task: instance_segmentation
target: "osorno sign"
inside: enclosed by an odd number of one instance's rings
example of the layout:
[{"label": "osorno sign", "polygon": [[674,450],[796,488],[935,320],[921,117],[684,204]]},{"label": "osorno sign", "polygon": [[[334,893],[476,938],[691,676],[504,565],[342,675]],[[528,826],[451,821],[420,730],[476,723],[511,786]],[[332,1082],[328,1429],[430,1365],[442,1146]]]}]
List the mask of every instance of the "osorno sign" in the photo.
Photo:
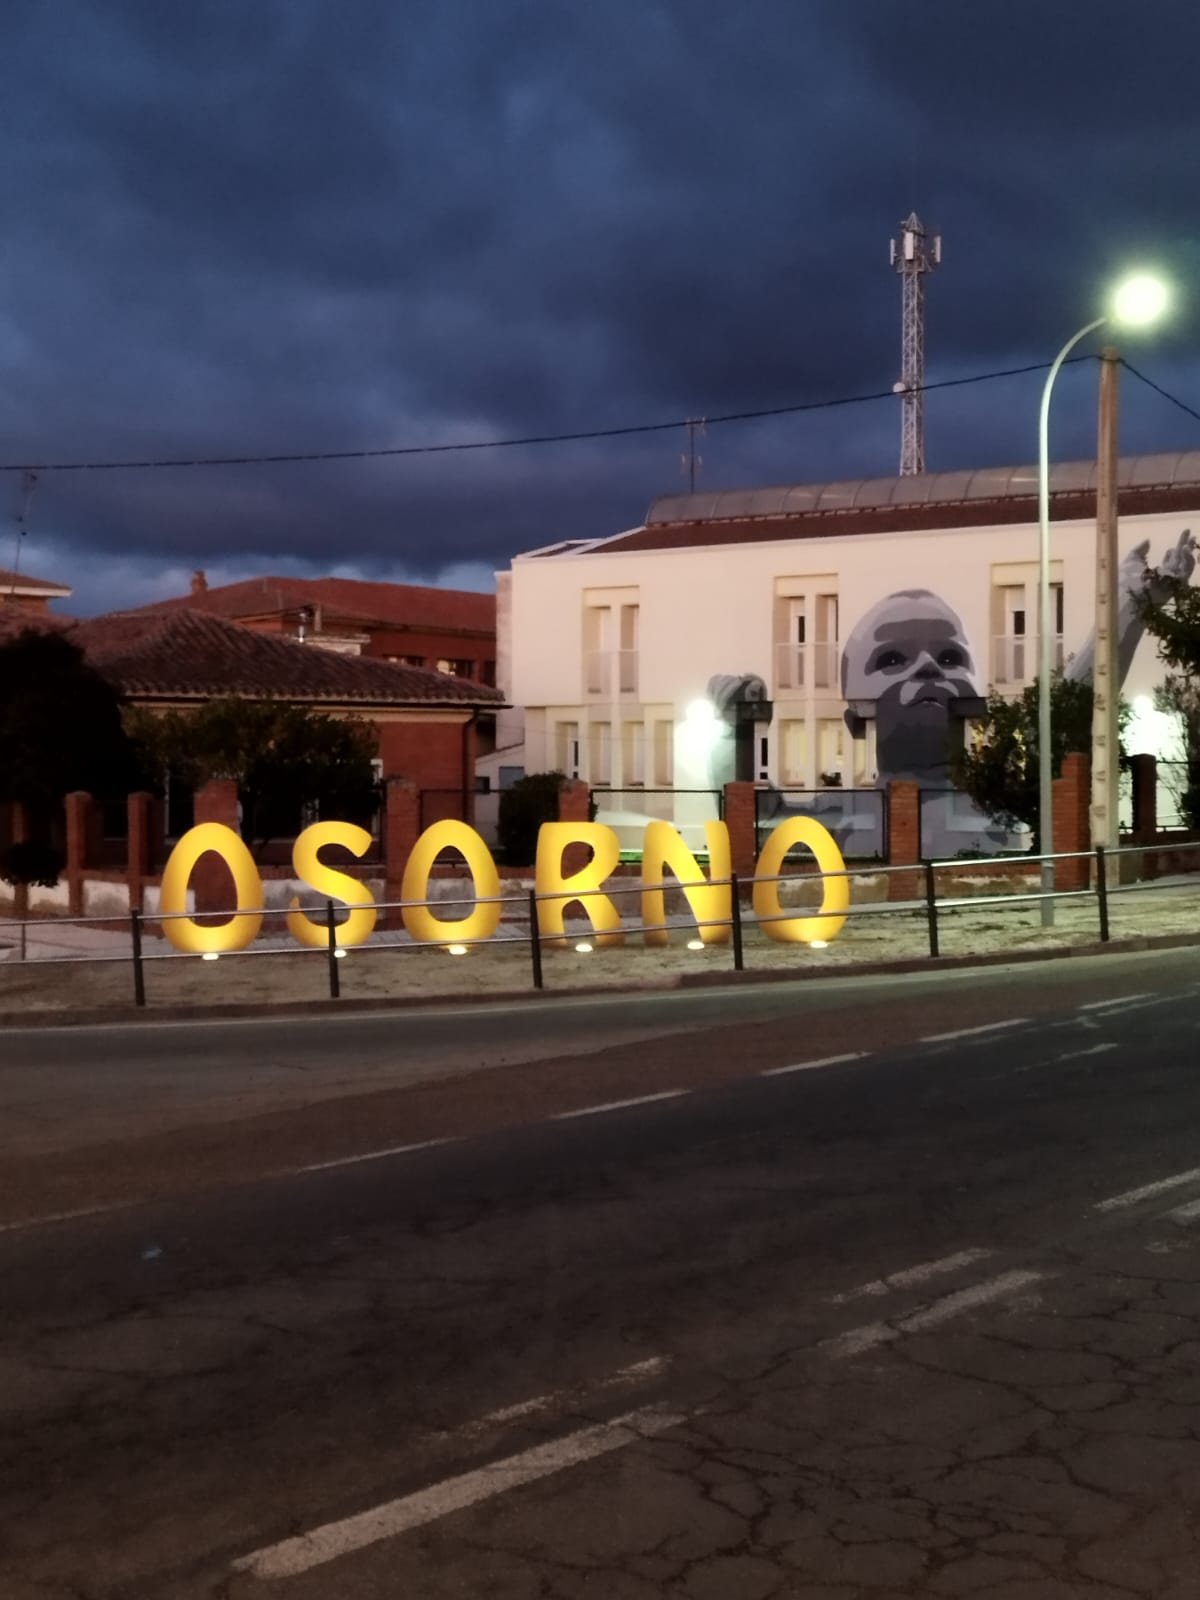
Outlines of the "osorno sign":
[{"label": "osorno sign", "polygon": [[[223,824],[209,822],[194,827],[176,843],[162,875],[159,906],[165,938],[186,953],[231,952],[247,947],[261,930],[264,892],[257,866],[241,836]],[[404,868],[401,895],[403,924],[416,943],[479,942],[494,935],[501,921],[500,876],[487,844],[475,830],[458,820],[443,820],[421,833]],[[810,817],[791,817],[779,823],[767,838],[757,864],[752,906],[769,938],[790,943],[832,939],[842,928],[849,903],[849,882],[838,845],[823,825]],[[579,896],[600,945],[620,944],[625,937],[620,910],[602,887],[619,863],[620,843],[613,828],[592,822],[549,822],[539,829],[535,871],[539,933],[553,945],[566,944],[565,910]],[[728,829],[722,821],[704,823],[710,868],[707,878],[676,828],[657,819],[648,823],[643,840],[641,918],[645,943],[660,946],[668,941],[664,896],[666,869],[674,875],[705,944],[725,944],[731,936],[731,856]],[[346,948],[368,940],[378,917],[374,898],[365,883],[320,861],[320,851],[338,844],[360,859],[373,841],[366,830],[352,823],[329,821],[308,826],[293,843],[294,874],[317,895],[351,908],[335,930],[336,943]],[[198,859],[210,850],[224,861],[233,879],[236,915],[218,927],[186,915],[188,885]],[[776,880],[787,852],[796,844],[807,846],[824,876],[820,915],[785,915]],[[477,903],[466,917],[443,919],[427,901],[428,880],[438,855],[451,848],[464,857]],[[325,946],[330,938],[326,923],[314,921],[294,896],[286,920],[289,933],[303,946]],[[593,851],[586,867],[565,873],[564,854],[575,844]]]}]

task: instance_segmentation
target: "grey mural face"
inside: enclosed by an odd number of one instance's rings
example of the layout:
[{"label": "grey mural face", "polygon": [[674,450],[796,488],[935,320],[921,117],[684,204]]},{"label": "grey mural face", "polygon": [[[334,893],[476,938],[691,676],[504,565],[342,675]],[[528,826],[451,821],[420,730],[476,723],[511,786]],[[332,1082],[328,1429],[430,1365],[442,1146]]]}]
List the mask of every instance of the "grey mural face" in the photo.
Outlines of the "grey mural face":
[{"label": "grey mural face", "polygon": [[973,652],[957,613],[930,590],[907,590],[890,595],[870,609],[856,625],[845,643],[842,660],[842,688],[846,700],[873,702],[879,782],[906,776],[931,785],[947,782],[953,700],[979,695]]}]

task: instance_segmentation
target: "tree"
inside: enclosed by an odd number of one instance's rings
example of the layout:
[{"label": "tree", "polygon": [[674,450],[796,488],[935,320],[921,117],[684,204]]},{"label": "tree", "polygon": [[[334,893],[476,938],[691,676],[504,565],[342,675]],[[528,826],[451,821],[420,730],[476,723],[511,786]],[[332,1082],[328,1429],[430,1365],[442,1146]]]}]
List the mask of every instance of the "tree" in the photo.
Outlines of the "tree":
[{"label": "tree", "polygon": [[[1038,767],[1039,686],[1035,683],[1013,701],[993,692],[988,699],[986,716],[979,722],[972,745],[953,761],[955,784],[969,795],[980,810],[1010,829],[1021,822],[1033,831],[1035,852],[1041,848],[1038,833],[1040,793]],[[1051,695],[1052,729],[1052,771],[1058,776],[1066,753],[1091,751],[1093,697],[1090,683],[1065,679],[1060,673],[1053,681]]]},{"label": "tree", "polygon": [[560,788],[566,780],[561,771],[525,775],[500,794],[497,825],[498,841],[505,863],[511,866],[527,866],[535,863],[538,833],[542,823],[557,820]]},{"label": "tree", "polygon": [[1156,694],[1157,709],[1177,715],[1182,735],[1184,751],[1184,777],[1175,786],[1178,805],[1189,829],[1200,830],[1200,590],[1191,587],[1190,570],[1184,575],[1160,575],[1152,593],[1148,588],[1134,597],[1140,619],[1148,632],[1157,640],[1159,656],[1172,670]]},{"label": "tree", "polygon": [[116,690],[85,660],[82,650],[63,635],[28,629],[0,646],[0,802],[19,802],[26,807],[33,832],[55,813],[65,794],[81,789],[106,800],[128,793],[140,779],[135,752],[122,724],[121,700]]},{"label": "tree", "polygon": [[215,699],[192,711],[156,715],[140,709],[129,718],[130,732],[149,766],[195,789],[216,777],[236,781],[243,809],[242,833],[257,845],[296,832],[306,806],[341,820],[369,821],[379,796],[373,766],[375,743],[372,731],[364,724],[279,701],[232,697]]}]

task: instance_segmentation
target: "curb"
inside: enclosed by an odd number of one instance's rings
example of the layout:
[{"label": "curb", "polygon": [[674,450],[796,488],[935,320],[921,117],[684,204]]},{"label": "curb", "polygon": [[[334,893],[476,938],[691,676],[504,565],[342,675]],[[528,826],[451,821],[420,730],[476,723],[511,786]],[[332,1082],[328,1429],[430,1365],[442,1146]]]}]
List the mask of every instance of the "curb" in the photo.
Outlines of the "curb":
[{"label": "curb", "polygon": [[849,964],[797,971],[765,970],[674,974],[658,980],[643,980],[624,985],[573,985],[548,991],[528,988],[470,993],[271,1003],[237,1002],[221,1006],[209,1005],[150,1007],[117,1006],[74,1011],[33,1010],[0,1012],[0,1029],[49,1029],[187,1021],[233,1021],[268,1016],[283,1020],[311,1015],[359,1015],[460,1006],[526,1003],[605,996],[615,1000],[629,994],[819,981],[1020,965],[1158,950],[1186,949],[1200,946],[1199,932],[1192,934],[1138,935],[1109,941],[1046,949]]}]

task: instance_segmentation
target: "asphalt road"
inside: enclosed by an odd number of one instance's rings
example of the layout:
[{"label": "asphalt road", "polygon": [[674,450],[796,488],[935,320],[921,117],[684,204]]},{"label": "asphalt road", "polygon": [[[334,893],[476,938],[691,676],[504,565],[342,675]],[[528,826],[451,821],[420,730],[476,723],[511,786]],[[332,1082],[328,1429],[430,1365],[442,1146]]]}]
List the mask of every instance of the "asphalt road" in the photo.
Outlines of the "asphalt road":
[{"label": "asphalt road", "polygon": [[[47,1152],[42,1192],[4,1179],[9,1200],[33,1204],[0,1231],[0,1595],[5,1600],[461,1596],[721,1599],[959,1595],[986,1600],[1200,1596],[1200,1088],[1200,974],[1191,951],[965,975],[704,994],[699,1014],[671,996],[458,1015],[370,1019],[294,1025],[289,1054],[362,1056],[372,1091],[249,1104],[235,1120],[170,1131]],[[214,1031],[5,1035],[0,1076],[41,1074],[40,1104],[87,1065],[122,1107],[159,1064],[171,1082],[221,1055],[254,1063],[254,1029]],[[131,1175],[122,1194],[97,1179],[94,1215],[52,1223],[36,1207],[93,1165],[108,1174],[124,1149]],[[392,1073],[380,1066],[402,1028],[407,1056]],[[486,1071],[502,1039],[515,1064]]]}]

